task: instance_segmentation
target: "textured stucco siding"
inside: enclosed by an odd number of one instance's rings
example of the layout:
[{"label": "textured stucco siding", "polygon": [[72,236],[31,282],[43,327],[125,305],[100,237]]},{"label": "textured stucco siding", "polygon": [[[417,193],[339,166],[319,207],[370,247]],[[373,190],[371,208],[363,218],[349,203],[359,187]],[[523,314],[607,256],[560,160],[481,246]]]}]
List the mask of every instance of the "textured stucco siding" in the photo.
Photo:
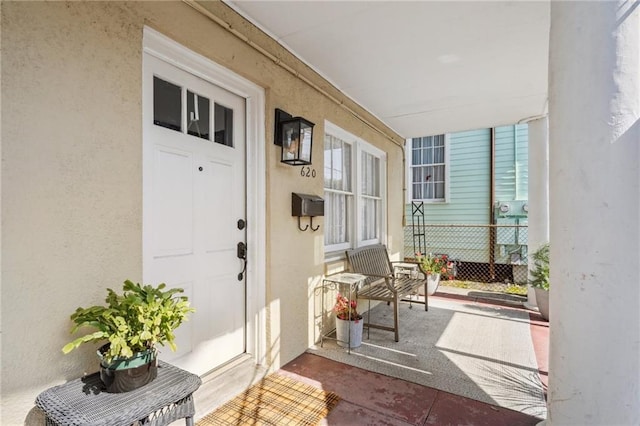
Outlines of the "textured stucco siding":
[{"label": "textured stucco siding", "polygon": [[[207,9],[301,72],[382,129],[381,134],[184,2],[2,2],[2,425],[37,423],[32,401],[41,390],[97,369],[91,347],[64,356],[60,349],[69,339],[69,316],[77,307],[103,302],[106,287],[118,288],[126,278],[138,281],[142,278],[142,40],[145,24],[265,89],[265,141],[247,141],[249,150],[254,143],[266,143],[266,263],[267,361],[273,369],[301,354],[316,338],[311,287],[319,282],[325,270],[322,232],[299,232],[290,211],[290,192],[322,194],[323,124],[325,118],[387,152],[388,242],[394,252],[402,251],[402,150],[396,145],[403,140],[340,93],[221,2],[206,2]],[[313,155],[316,178],[300,177],[300,169],[279,163],[279,149],[273,145],[273,111],[277,107],[316,122]],[[324,225],[320,217],[314,224]]]}]

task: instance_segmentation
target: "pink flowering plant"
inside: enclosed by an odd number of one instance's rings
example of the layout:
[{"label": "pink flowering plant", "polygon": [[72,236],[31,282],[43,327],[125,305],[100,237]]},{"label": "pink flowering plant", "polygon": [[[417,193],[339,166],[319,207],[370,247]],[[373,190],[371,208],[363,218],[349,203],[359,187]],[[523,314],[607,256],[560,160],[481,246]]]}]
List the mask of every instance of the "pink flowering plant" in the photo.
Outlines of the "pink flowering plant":
[{"label": "pink flowering plant", "polygon": [[418,260],[421,264],[422,271],[428,274],[440,274],[443,279],[453,280],[454,278],[452,272],[454,263],[449,260],[447,255],[436,255],[430,254],[426,256],[423,256],[419,253],[416,254]]},{"label": "pink flowering plant", "polygon": [[357,301],[353,300],[349,301],[349,299],[339,293],[338,292],[336,299],[336,303],[333,309],[339,319],[344,320],[352,320],[357,321],[362,319],[362,315],[357,312]]}]

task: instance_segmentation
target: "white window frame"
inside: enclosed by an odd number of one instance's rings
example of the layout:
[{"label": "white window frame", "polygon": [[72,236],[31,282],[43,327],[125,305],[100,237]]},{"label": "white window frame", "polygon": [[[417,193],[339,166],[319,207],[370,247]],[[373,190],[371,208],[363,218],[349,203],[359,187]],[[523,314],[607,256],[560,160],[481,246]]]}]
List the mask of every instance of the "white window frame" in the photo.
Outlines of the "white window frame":
[{"label": "white window frame", "polygon": [[[356,136],[326,120],[324,128],[326,134],[336,137],[351,145],[351,192],[352,196],[348,218],[347,243],[334,244],[325,246],[325,255],[336,254],[345,250],[379,243],[384,244],[386,240],[387,190],[386,192],[386,153],[367,142],[363,139]],[[362,240],[362,217],[363,199],[361,182],[362,166],[361,158],[363,151],[379,158],[379,177],[380,203],[377,227],[379,239]],[[334,191],[324,187],[324,191]],[[341,191],[334,192],[341,193]]]},{"label": "white window frame", "polygon": [[439,204],[448,203],[450,200],[450,170],[451,166],[450,161],[450,134],[444,134],[444,152],[445,178],[444,199],[414,199],[413,194],[413,178],[412,169],[413,165],[412,160],[413,143],[413,138],[405,139],[405,160],[406,164],[405,177],[407,184],[406,198],[406,203],[409,204],[413,201],[423,202],[426,204]]}]

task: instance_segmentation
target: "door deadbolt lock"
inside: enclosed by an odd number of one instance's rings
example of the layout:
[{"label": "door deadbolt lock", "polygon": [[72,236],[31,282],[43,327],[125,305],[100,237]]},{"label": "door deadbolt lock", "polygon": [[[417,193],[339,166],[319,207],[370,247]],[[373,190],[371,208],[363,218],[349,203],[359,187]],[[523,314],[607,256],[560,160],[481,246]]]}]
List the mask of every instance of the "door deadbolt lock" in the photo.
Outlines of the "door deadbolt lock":
[{"label": "door deadbolt lock", "polygon": [[237,256],[239,259],[243,259],[246,260],[246,244],[243,242],[238,242],[237,247]]}]

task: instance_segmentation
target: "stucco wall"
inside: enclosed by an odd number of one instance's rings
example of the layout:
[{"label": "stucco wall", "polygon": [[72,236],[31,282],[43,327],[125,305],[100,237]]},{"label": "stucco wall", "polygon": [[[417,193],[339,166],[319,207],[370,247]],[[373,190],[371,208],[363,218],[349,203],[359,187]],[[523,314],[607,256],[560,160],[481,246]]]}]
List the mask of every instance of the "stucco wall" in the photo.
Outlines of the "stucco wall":
[{"label": "stucco wall", "polygon": [[[37,416],[31,411],[35,396],[45,388],[96,370],[97,366],[90,347],[65,356],[59,349],[69,340],[69,316],[77,307],[102,302],[107,287],[119,287],[123,279],[141,280],[142,268],[142,125],[141,97],[142,33],[145,24],[265,88],[267,164],[266,249],[267,360],[274,369],[300,354],[314,341],[312,286],[318,283],[324,271],[322,220],[314,221],[321,226],[320,232],[300,232],[290,210],[291,191],[322,195],[323,121],[329,120],[387,152],[388,243],[393,253],[402,251],[402,152],[391,139],[402,144],[402,140],[343,96],[223,4],[207,3],[208,9],[299,70],[389,134],[387,138],[183,2],[87,3],[2,2],[2,424],[33,423]],[[300,168],[279,163],[279,148],[273,145],[273,111],[277,107],[316,122],[313,157],[316,178],[300,177]]]}]

